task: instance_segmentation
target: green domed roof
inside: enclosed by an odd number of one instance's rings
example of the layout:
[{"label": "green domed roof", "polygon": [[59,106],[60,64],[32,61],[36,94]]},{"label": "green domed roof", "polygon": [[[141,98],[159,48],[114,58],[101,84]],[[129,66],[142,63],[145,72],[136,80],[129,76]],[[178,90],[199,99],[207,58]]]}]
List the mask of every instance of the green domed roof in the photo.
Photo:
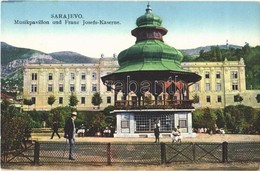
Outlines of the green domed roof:
[{"label": "green domed roof", "polygon": [[179,51],[172,47],[166,44],[159,40],[150,40],[142,41],[138,42],[134,45],[127,49],[119,53],[118,57],[118,61],[120,66],[119,70],[115,72],[124,72],[145,70],[147,71],[164,70],[184,71],[184,70],[180,68],[180,62],[182,61],[183,57],[183,56]]},{"label": "green domed roof", "polygon": [[168,45],[163,42],[163,36],[167,34],[167,30],[161,26],[162,20],[159,16],[152,14],[152,10],[148,4],[145,14],[139,17],[136,21],[137,27],[131,31],[132,35],[136,37],[136,41],[134,45],[125,50],[121,51],[118,56],[118,61],[120,66],[118,70],[113,73],[103,77],[102,78],[103,81],[110,79],[114,80],[123,79],[127,76],[131,76],[131,78],[139,80],[149,78],[150,80],[163,79],[168,79],[169,77],[178,76],[178,78],[183,80],[187,82],[194,82],[200,80],[200,76],[187,70],[181,68],[181,63],[183,56],[180,51]]},{"label": "green domed roof", "polygon": [[148,26],[152,27],[161,26],[162,20],[159,16],[152,13],[152,9],[151,9],[150,5],[147,5],[146,13],[138,18],[137,17],[136,24],[139,27],[150,27]]}]

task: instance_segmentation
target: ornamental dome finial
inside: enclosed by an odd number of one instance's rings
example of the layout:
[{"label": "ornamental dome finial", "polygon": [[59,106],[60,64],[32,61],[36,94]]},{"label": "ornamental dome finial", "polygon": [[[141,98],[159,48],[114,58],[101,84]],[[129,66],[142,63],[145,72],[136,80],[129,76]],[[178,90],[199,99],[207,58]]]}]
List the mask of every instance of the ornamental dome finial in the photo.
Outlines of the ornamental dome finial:
[{"label": "ornamental dome finial", "polygon": [[148,2],[146,10],[146,13],[151,13],[152,11],[152,9],[149,3],[150,2]]},{"label": "ornamental dome finial", "polygon": [[159,16],[152,13],[152,9],[149,3],[148,4],[146,9],[146,13],[138,18],[137,17],[136,24],[139,27],[156,27],[161,26],[162,20]]}]

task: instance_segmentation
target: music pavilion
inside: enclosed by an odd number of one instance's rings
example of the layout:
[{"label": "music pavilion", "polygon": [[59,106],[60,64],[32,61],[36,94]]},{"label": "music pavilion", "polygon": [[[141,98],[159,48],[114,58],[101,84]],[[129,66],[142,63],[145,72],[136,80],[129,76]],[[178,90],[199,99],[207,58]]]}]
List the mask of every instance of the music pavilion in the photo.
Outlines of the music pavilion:
[{"label": "music pavilion", "polygon": [[117,121],[117,131],[114,137],[150,137],[154,136],[153,130],[155,123],[159,123],[161,136],[169,136],[174,127],[180,126],[183,136],[188,137],[196,136],[192,132],[192,113],[194,110],[192,106],[192,102],[189,98],[189,91],[188,87],[201,79],[201,76],[181,68],[180,66],[183,56],[178,50],[164,43],[163,36],[167,34],[167,29],[161,26],[163,20],[157,15],[153,14],[150,5],[147,5],[146,13],[138,18],[136,22],[137,27],[131,31],[132,35],[136,37],[136,41],[134,45],[127,49],[119,53],[118,57],[119,69],[113,73],[102,77],[103,83],[114,90],[115,106],[115,110],[111,112],[116,115]]}]

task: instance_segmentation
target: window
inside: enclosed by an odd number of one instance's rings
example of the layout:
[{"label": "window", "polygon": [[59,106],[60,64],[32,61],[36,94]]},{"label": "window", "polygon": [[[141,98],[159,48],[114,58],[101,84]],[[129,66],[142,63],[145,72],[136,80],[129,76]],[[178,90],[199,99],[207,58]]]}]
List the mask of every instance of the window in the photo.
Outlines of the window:
[{"label": "window", "polygon": [[48,92],[52,92],[53,89],[52,84],[48,84]]},{"label": "window", "polygon": [[210,103],[210,96],[206,96],[206,102]]},{"label": "window", "polygon": [[107,97],[107,104],[110,104],[111,102],[111,97]]},{"label": "window", "polygon": [[63,80],[64,79],[64,75],[65,74],[61,73],[59,75],[59,80]]},{"label": "window", "polygon": [[112,89],[111,85],[107,85],[109,86],[105,86],[107,87],[107,91],[111,91]]},{"label": "window", "polygon": [[81,84],[81,91],[84,92],[86,91],[86,84]]},{"label": "window", "polygon": [[217,83],[216,88],[217,91],[221,91],[221,83]]},{"label": "window", "polygon": [[87,74],[83,73],[81,75],[81,80],[86,80],[86,75]]},{"label": "window", "polygon": [[70,84],[70,91],[72,92],[76,91],[75,90],[74,84]]},{"label": "window", "polygon": [[48,78],[50,80],[54,79],[53,78],[53,74],[51,73],[49,73]]},{"label": "window", "polygon": [[75,78],[75,73],[71,73],[71,80],[74,80]]},{"label": "window", "polygon": [[235,83],[233,83],[232,86],[232,90],[238,90],[238,85]]},{"label": "window", "polygon": [[219,79],[221,78],[220,72],[217,72],[216,74],[216,78]]},{"label": "window", "polygon": [[206,91],[209,91],[210,89],[210,83],[206,83]]},{"label": "window", "polygon": [[238,78],[238,74],[237,71],[232,71],[231,75],[232,77],[232,79],[237,79]]},{"label": "window", "polygon": [[63,104],[63,97],[59,97],[59,104]]},{"label": "window", "polygon": [[205,78],[208,78],[206,79],[210,78],[210,73],[209,72],[205,72]]},{"label": "window", "polygon": [[97,91],[97,84],[92,84],[92,91],[95,92]]},{"label": "window", "polygon": [[63,92],[64,88],[63,89],[63,84],[59,84],[59,92]]},{"label": "window", "polygon": [[179,117],[179,124],[180,128],[186,128],[187,126],[187,115],[185,114],[180,114]]},{"label": "window", "polygon": [[81,97],[81,104],[85,104],[85,97]]},{"label": "window", "polygon": [[199,91],[199,83],[195,83],[194,87],[195,91]]},{"label": "window", "polygon": [[37,73],[32,73],[32,80],[37,80]]},{"label": "window", "polygon": [[97,79],[97,75],[94,71],[92,74],[92,80],[96,80]]},{"label": "window", "polygon": [[32,97],[31,100],[33,104],[36,104],[36,97]]},{"label": "window", "polygon": [[37,84],[32,84],[31,87],[31,92],[37,92]]},{"label": "window", "polygon": [[220,102],[218,103],[222,102],[221,96],[217,96],[217,102]]}]

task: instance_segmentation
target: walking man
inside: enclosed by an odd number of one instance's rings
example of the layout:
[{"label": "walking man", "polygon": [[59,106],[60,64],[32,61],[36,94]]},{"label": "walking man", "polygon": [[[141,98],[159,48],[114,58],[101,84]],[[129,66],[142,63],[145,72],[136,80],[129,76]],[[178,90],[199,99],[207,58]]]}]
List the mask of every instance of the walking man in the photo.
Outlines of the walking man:
[{"label": "walking man", "polygon": [[75,136],[76,130],[74,121],[75,121],[77,114],[76,112],[72,112],[71,117],[68,118],[65,124],[64,133],[64,138],[67,138],[69,141],[70,148],[69,153],[69,160],[76,160],[73,157],[73,155],[75,147]]},{"label": "walking man", "polygon": [[155,139],[155,143],[157,143],[158,142],[159,144],[159,137],[160,133],[159,128],[159,124],[156,122],[154,130]]},{"label": "walking man", "polygon": [[51,138],[52,140],[55,133],[56,133],[56,134],[60,139],[60,136],[58,132],[58,124],[55,120],[53,123],[53,132]]}]

